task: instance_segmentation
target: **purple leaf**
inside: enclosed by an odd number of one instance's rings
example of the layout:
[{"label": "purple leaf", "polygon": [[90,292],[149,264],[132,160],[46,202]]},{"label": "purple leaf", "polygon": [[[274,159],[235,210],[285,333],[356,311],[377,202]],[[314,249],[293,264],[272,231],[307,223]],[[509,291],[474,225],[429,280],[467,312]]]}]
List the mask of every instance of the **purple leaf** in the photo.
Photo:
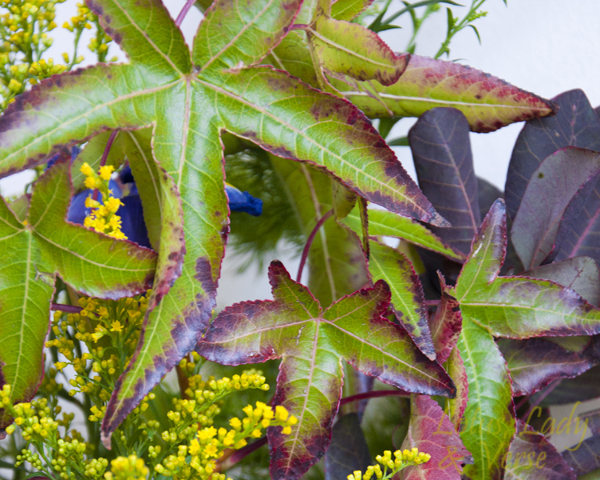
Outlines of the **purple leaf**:
[{"label": "purple leaf", "polygon": [[552,154],[545,159],[534,173],[525,191],[518,211],[514,219],[511,234],[511,238],[518,254],[526,269],[531,269],[541,264],[552,251],[559,225],[568,204],[579,189],[600,167],[600,153],[573,147],[566,147]]},{"label": "purple leaf", "polygon": [[565,210],[556,236],[555,259],[562,260],[577,256],[587,256],[592,258],[600,264],[600,246],[597,239],[600,234],[600,170],[598,170],[583,184],[572,198]]},{"label": "purple leaf", "polygon": [[478,201],[480,212],[480,218],[484,218],[494,202],[499,198],[504,198],[504,193],[495,186],[486,180],[481,178],[477,177],[477,186],[479,201]]},{"label": "purple leaf", "polygon": [[507,362],[513,382],[514,396],[528,395],[536,392],[553,381],[562,378],[571,378],[581,374],[593,366],[597,362],[590,353],[590,349],[579,352],[572,352],[544,338],[534,338],[523,341],[504,339],[498,340],[498,345]]},{"label": "purple leaf", "polygon": [[565,450],[561,454],[565,461],[572,469],[577,478],[595,470],[600,469],[600,435],[595,435],[584,440],[584,441]]},{"label": "purple leaf", "polygon": [[506,469],[504,480],[576,480],[576,475],[554,446],[549,442],[543,434],[537,432],[530,426],[518,421],[517,434],[511,445],[506,462]]},{"label": "purple leaf", "polygon": [[365,471],[372,462],[371,456],[360,423],[359,415],[355,413],[351,413],[339,417],[332,430],[332,436],[331,443],[324,458],[325,466],[325,480],[346,480],[349,473],[358,470]]},{"label": "purple leaf", "polygon": [[600,120],[593,110],[586,96],[583,91],[577,89],[562,93],[553,99],[559,106],[556,116],[530,120],[523,128],[516,142],[512,155],[509,167],[505,190],[505,195],[509,217],[515,218],[527,186],[533,175],[543,161],[554,152],[568,146],[572,146],[600,151]]},{"label": "purple leaf", "polygon": [[478,198],[477,179],[474,173],[472,156],[469,137],[469,125],[463,113],[453,108],[433,108],[423,114],[409,132],[409,140],[420,187],[434,206],[452,225],[448,228],[433,227],[432,230],[446,243],[464,253],[469,253],[472,239],[481,221]]},{"label": "purple leaf", "polygon": [[[562,405],[572,403],[586,401],[600,397],[600,366],[595,366],[586,371],[582,374],[574,378],[562,380],[542,401],[539,405],[543,406]],[[537,402],[536,397],[544,393],[543,391],[538,394],[534,394],[531,399],[532,402]]]},{"label": "purple leaf", "polygon": [[293,281],[280,262],[272,262],[269,271],[274,300],[239,303],[225,309],[215,319],[197,348],[198,353],[210,360],[229,365],[255,363],[277,358],[282,358],[273,404],[282,404],[300,420],[289,437],[273,430],[268,433],[271,453],[271,474],[274,479],[298,479],[324,454],[330,441],[332,423],[338,409],[343,383],[343,361],[345,360],[361,372],[402,389],[419,393],[453,395],[455,390],[450,378],[438,364],[427,359],[415,346],[402,328],[381,317],[389,307],[390,291],[384,281],[378,281],[373,288],[364,289],[342,298],[324,310],[305,287]]}]

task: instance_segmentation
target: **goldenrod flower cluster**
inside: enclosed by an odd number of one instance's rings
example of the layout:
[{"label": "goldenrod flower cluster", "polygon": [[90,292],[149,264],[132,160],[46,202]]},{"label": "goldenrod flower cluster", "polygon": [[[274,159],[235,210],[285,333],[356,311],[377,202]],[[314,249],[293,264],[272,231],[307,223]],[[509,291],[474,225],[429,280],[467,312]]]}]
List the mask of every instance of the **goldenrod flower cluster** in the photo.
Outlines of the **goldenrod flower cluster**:
[{"label": "goldenrod flower cluster", "polygon": [[[66,51],[62,54],[65,64],[58,64],[51,58],[42,58],[54,41],[49,35],[57,26],[55,22],[57,4],[62,3],[66,0],[0,0],[0,84],[0,113],[19,94],[26,90],[27,84],[34,84],[55,74],[70,70],[84,60],[84,56],[78,54],[78,47],[83,30],[95,28],[95,34],[88,45],[89,50],[97,55],[98,61],[105,62],[111,40],[100,25],[97,16],[82,3],[77,3],[77,14],[71,18],[70,22],[64,22],[63,27],[74,34],[74,50],[71,56]],[[117,61],[115,56],[111,61]]]},{"label": "goldenrod flower cluster", "polygon": [[356,471],[346,477],[349,480],[371,480],[372,478],[388,480],[394,477],[398,472],[407,467],[413,465],[419,465],[428,462],[431,457],[428,453],[419,452],[416,447],[411,450],[398,450],[393,453],[393,460],[391,451],[385,451],[383,456],[379,454],[376,458],[378,464],[368,467],[364,474],[360,471]]},{"label": "goldenrod flower cluster", "polygon": [[121,230],[121,217],[116,214],[119,208],[123,204],[119,199],[112,196],[112,192],[109,188],[109,181],[114,170],[114,166],[101,166],[97,175],[86,161],[80,168],[81,172],[86,176],[85,185],[88,189],[92,189],[100,192],[103,199],[103,203],[94,198],[92,194],[85,200],[85,206],[91,209],[90,214],[84,219],[84,227],[92,228],[96,231],[118,239],[128,239]]}]

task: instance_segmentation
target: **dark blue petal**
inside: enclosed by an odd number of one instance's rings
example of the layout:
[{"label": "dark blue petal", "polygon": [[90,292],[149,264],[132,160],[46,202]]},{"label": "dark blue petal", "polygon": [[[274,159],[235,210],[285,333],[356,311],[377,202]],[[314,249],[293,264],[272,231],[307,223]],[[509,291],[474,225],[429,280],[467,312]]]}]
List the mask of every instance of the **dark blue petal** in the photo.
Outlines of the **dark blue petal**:
[{"label": "dark blue petal", "polygon": [[123,168],[119,175],[121,182],[125,184],[132,183],[135,181],[130,167],[128,164],[127,166]]},{"label": "dark blue petal", "polygon": [[121,199],[124,205],[119,208],[118,214],[121,218],[122,222],[121,230],[129,240],[147,248],[151,248],[144,220],[142,203],[139,195],[128,195]]},{"label": "dark blue petal", "polygon": [[243,192],[232,186],[226,184],[225,190],[228,197],[230,211],[244,212],[254,216],[260,216],[262,213],[262,209],[263,201],[254,197],[247,192]]},{"label": "dark blue petal", "polygon": [[[62,153],[60,153],[53,156],[47,161],[45,169],[46,170],[52,166],[62,155]],[[75,146],[74,145],[71,149],[71,162],[77,157],[80,152],[81,151],[79,147]]]},{"label": "dark blue petal", "polygon": [[90,213],[90,209],[85,207],[85,201],[88,196],[92,194],[93,190],[85,190],[75,195],[73,198],[72,198],[67,217],[67,221],[78,224],[83,224],[84,220]]}]

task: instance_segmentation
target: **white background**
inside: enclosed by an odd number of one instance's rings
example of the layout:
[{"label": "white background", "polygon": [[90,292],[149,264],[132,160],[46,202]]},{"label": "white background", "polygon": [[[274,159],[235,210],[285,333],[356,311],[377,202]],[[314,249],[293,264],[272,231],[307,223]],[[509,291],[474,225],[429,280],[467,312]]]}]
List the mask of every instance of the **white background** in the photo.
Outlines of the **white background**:
[{"label": "white background", "polygon": [[[485,8],[490,14],[476,23],[482,38],[481,46],[470,30],[462,31],[451,44],[451,58],[504,79],[517,86],[548,98],[570,89],[580,88],[585,91],[593,106],[600,105],[600,0],[510,0],[507,8],[501,0],[488,0]],[[523,125],[516,124],[489,134],[471,134],[476,173],[503,189],[508,164],[515,139]],[[271,297],[266,276],[251,269],[243,275],[236,274],[236,258],[230,255],[225,262],[219,298],[219,308],[240,300]],[[434,55],[445,35],[446,25],[445,11],[433,16],[422,30],[417,40],[417,54]],[[412,32],[408,20],[404,18],[405,29],[385,32],[381,35],[397,51],[403,50]],[[0,181],[3,195],[20,194],[29,177],[24,173]],[[201,16],[193,8],[182,27],[190,45]],[[69,34],[61,35],[57,30],[52,51],[56,59],[64,51],[72,52]],[[74,0],[69,0],[58,8],[58,25],[74,14]],[[406,169],[414,175],[411,156],[408,148],[394,148]],[[394,130],[393,135],[405,134],[413,123],[413,119],[403,119]],[[184,4],[184,0],[166,0],[166,4],[174,18]],[[560,438],[560,444],[566,446],[578,442],[578,436],[572,436],[568,439]],[[296,270],[297,262],[291,259],[282,258],[292,272]],[[568,410],[554,410],[559,418],[570,414]],[[113,47],[110,53],[122,55]],[[461,14],[461,9],[454,6],[456,14]]]}]

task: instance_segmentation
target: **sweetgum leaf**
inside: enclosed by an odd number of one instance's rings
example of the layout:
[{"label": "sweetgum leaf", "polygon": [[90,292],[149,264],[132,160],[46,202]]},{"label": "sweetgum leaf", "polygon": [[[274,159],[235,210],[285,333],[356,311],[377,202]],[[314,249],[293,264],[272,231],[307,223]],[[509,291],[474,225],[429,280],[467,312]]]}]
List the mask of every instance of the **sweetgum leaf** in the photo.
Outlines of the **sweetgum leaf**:
[{"label": "sweetgum leaf", "polygon": [[422,352],[432,360],[436,360],[436,351],[433,343],[428,321],[428,314],[422,287],[411,263],[406,256],[397,250],[375,241],[370,241],[370,248],[371,254],[369,264],[369,269],[373,277],[373,281],[384,280],[390,287],[395,316]]},{"label": "sweetgum leaf", "polygon": [[315,21],[305,29],[312,46],[319,60],[321,68],[330,75],[343,77],[348,76],[360,81],[376,80],[382,85],[388,86],[396,83],[408,65],[410,54],[395,54],[376,33],[358,24],[331,18],[321,11],[316,17]]},{"label": "sweetgum leaf", "polygon": [[489,331],[478,325],[463,311],[463,326],[458,343],[458,349],[463,360],[468,379],[468,400],[461,423],[460,434],[463,443],[473,456],[474,465],[465,466],[465,475],[472,480],[499,480],[503,479],[504,460],[516,430],[510,375],[504,359]]},{"label": "sweetgum leaf", "polygon": [[600,232],[600,223],[598,219],[600,215],[600,186],[598,182],[600,178],[600,170],[598,170],[582,185],[566,207],[557,232],[553,254],[555,260],[562,260],[572,257],[583,255],[591,257],[600,265],[600,250],[596,238]]},{"label": "sweetgum leaf", "polygon": [[[165,296],[156,309],[148,309],[137,354],[117,384],[103,421],[103,439],[107,445],[109,436],[146,393],[188,352],[207,325],[215,305],[216,288],[228,230],[228,210],[223,181],[223,155],[219,132],[227,130],[281,156],[312,162],[340,179],[354,192],[399,213],[438,224],[445,223],[403,169],[398,160],[362,113],[348,102],[317,91],[285,73],[266,66],[250,67],[261,62],[288,32],[301,4],[301,0],[217,0],[207,11],[197,33],[192,53],[160,0],[92,0],[90,6],[99,16],[101,23],[129,56],[131,63],[118,65],[99,65],[52,77],[16,99],[0,118],[0,177],[35,165],[65,146],[79,143],[106,129],[136,129],[153,125],[152,155],[166,173],[164,187],[173,186],[172,198],[179,194],[184,211],[183,222],[161,229],[160,257],[155,300]],[[182,257],[181,241],[185,241],[186,255]]]},{"label": "sweetgum leaf", "polygon": [[573,147],[566,147],[552,154],[545,159],[534,173],[525,191],[517,213],[514,220],[511,232],[511,238],[518,255],[526,269],[531,269],[541,264],[551,253],[554,245],[558,228],[566,208],[579,189],[600,167],[600,153]]},{"label": "sweetgum leaf", "polygon": [[394,478],[404,480],[460,480],[464,464],[473,462],[472,456],[465,447],[452,423],[436,401],[424,395],[411,395],[411,416],[407,434],[401,448],[402,450],[416,448],[420,451],[428,453],[431,457],[428,462],[420,465],[408,467]]},{"label": "sweetgum leaf", "polygon": [[[445,256],[451,259],[462,263],[467,257],[462,253],[445,244],[440,238],[423,225],[409,218],[397,215],[389,211],[368,209],[369,229],[370,236],[386,236],[399,238],[418,246]],[[353,231],[360,233],[362,228],[359,210],[356,207],[348,216],[344,218],[343,223],[351,227]]]},{"label": "sweetgum leaf", "polygon": [[578,89],[562,93],[553,99],[558,109],[556,116],[530,120],[523,128],[517,139],[511,158],[506,181],[505,194],[509,218],[515,218],[527,186],[536,170],[547,157],[558,150],[568,146],[572,146],[596,151],[600,151],[600,120],[593,110],[584,92]]},{"label": "sweetgum leaf", "polygon": [[361,290],[339,300],[324,310],[305,287],[291,280],[281,263],[273,262],[269,269],[274,301],[243,302],[224,309],[212,323],[197,348],[198,353],[211,361],[231,365],[262,362],[276,358],[282,358],[274,401],[275,405],[282,404],[299,419],[291,435],[286,436],[273,429],[268,434],[271,453],[271,474],[274,479],[298,479],[324,454],[330,440],[332,423],[338,409],[343,381],[342,373],[344,360],[363,373],[402,389],[419,393],[454,395],[454,386],[444,371],[438,364],[427,359],[414,345],[403,329],[380,316],[387,311],[390,299],[390,290],[384,282],[377,282],[373,288]]},{"label": "sweetgum leaf", "polygon": [[473,132],[489,132],[512,123],[557,113],[555,104],[511,85],[502,80],[466,66],[449,61],[437,60],[412,54],[408,67],[396,83],[387,87],[365,82],[360,82],[330,78],[332,85],[346,98],[371,117],[418,117],[428,110],[435,107],[453,107],[461,110],[466,117]]},{"label": "sweetgum leaf", "polygon": [[560,378],[571,378],[581,374],[598,362],[587,352],[572,352],[544,338],[533,338],[521,341],[509,339],[500,339],[498,345],[507,362],[513,382],[514,396],[528,395],[536,392],[551,382]]},{"label": "sweetgum leaf", "polygon": [[[45,172],[37,182],[32,196],[26,224],[21,223],[7,205],[4,199],[0,199],[0,216],[3,220],[0,230],[0,241],[3,253],[3,267],[0,271],[0,311],[2,318],[0,325],[0,380],[12,386],[11,399],[15,402],[31,400],[43,375],[43,343],[49,328],[50,308],[57,274],[76,290],[86,295],[114,299],[140,293],[151,286],[156,264],[156,255],[151,250],[140,248],[130,242],[116,240],[65,221],[72,192],[68,162],[61,161]],[[0,421],[4,427],[6,418]]]},{"label": "sweetgum leaf", "polygon": [[[358,236],[348,228],[339,224],[332,218],[324,223],[317,233],[310,248],[308,260],[309,274],[309,290],[319,301],[322,306],[327,306],[342,297],[369,285],[369,273],[366,259]],[[333,207],[332,188],[332,179],[310,166],[271,156],[270,160],[274,169],[284,185],[284,189],[291,204],[297,221],[306,241],[319,219]]]},{"label": "sweetgum leaf", "polygon": [[462,318],[458,301],[451,295],[446,287],[443,277],[440,278],[442,292],[440,302],[433,317],[429,322],[437,361],[441,364],[445,363],[450,356],[451,351],[455,348],[462,326]]},{"label": "sweetgum leaf", "polygon": [[372,462],[369,450],[361,428],[359,416],[355,413],[351,413],[339,417],[332,430],[332,440],[325,456],[325,480],[347,480],[348,474],[357,470],[365,471]]},{"label": "sweetgum leaf", "polygon": [[547,440],[545,436],[519,420],[517,434],[512,443],[506,461],[506,469],[504,480],[573,480],[577,478],[575,473],[552,444]]},{"label": "sweetgum leaf", "polygon": [[462,269],[456,288],[456,296],[460,304],[463,318],[468,317],[486,328],[495,336],[519,339],[539,336],[588,335],[600,333],[600,310],[596,309],[572,290],[552,282],[524,277],[498,277],[506,252],[506,216],[504,202],[498,199],[493,205],[474,240],[471,254]]},{"label": "sweetgum leaf", "polygon": [[364,11],[367,7],[373,3],[373,0],[337,0],[331,4],[331,17],[332,17],[338,20],[343,20],[350,21]]},{"label": "sweetgum leaf", "polygon": [[469,379],[458,347],[455,347],[450,353],[450,355],[445,364],[445,369],[453,381],[456,387],[456,394],[455,398],[447,400],[447,409],[448,415],[453,425],[458,431],[469,399]]},{"label": "sweetgum leaf", "polygon": [[471,241],[481,221],[479,203],[477,178],[475,176],[469,136],[469,125],[466,118],[459,110],[452,108],[434,108],[425,112],[411,129],[408,136],[420,187],[436,208],[452,225],[447,228],[432,228],[434,232],[448,245],[466,254],[470,251]]}]

